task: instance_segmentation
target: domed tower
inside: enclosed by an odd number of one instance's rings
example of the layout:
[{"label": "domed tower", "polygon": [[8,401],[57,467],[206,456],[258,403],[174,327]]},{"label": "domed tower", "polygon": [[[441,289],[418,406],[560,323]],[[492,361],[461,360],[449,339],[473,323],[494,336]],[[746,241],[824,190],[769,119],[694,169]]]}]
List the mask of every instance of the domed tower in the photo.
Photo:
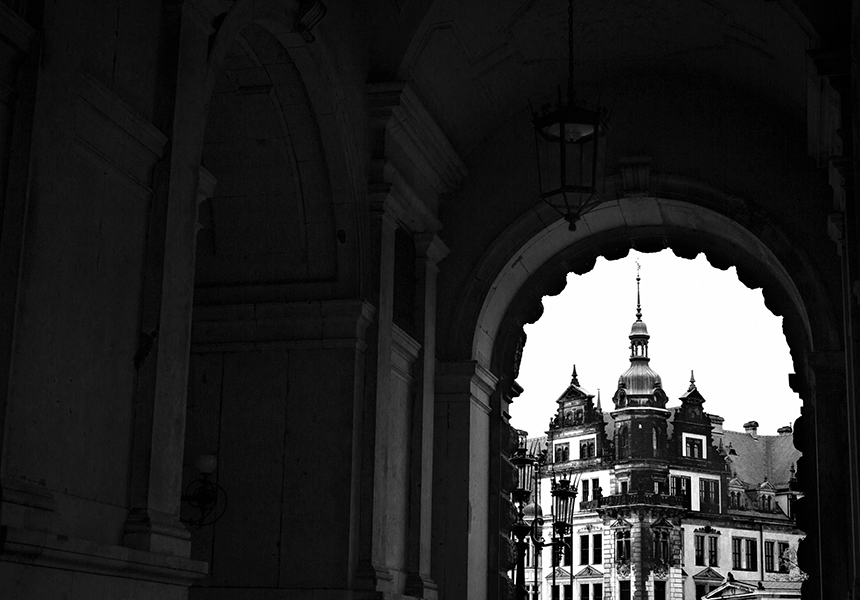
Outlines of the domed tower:
[{"label": "domed tower", "polygon": [[642,320],[640,289],[640,278],[637,267],[637,303],[636,320],[631,327],[630,340],[630,367],[619,377],[617,389],[613,398],[615,409],[611,414],[614,422],[617,493],[644,491],[651,492],[668,493],[668,479],[667,422],[671,412],[665,408],[668,397],[663,389],[661,377],[651,368],[648,353],[649,336],[646,324]]},{"label": "domed tower", "polygon": [[666,409],[667,398],[660,376],[651,368],[648,353],[649,333],[642,319],[639,272],[637,267],[637,312],[630,334],[630,367],[619,377],[618,386],[613,398],[615,409],[611,413],[614,426],[615,455],[611,496],[602,499],[597,511],[612,532],[612,544],[606,557],[615,565],[609,574],[607,586],[637,600],[656,597],[658,587],[664,599],[670,597],[666,590],[680,589],[683,579],[680,554],[681,518],[685,510],[678,498],[670,495],[669,482],[670,453],[667,437],[668,421],[672,412]]}]

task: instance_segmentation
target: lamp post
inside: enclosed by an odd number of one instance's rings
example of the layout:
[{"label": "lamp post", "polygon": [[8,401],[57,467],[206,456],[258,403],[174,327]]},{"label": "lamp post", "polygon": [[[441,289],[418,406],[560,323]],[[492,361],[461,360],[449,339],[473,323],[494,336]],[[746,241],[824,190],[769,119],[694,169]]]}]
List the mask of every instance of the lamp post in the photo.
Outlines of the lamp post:
[{"label": "lamp post", "polygon": [[597,189],[598,170],[601,138],[609,131],[602,109],[592,110],[577,104],[573,84],[573,0],[568,1],[568,80],[566,101],[562,98],[561,85],[558,90],[558,101],[554,109],[550,110],[550,104],[542,105],[540,113],[534,112],[532,122],[535,132],[540,198],[555,210],[566,220],[571,231],[576,230],[576,221],[603,201]]},{"label": "lamp post", "polygon": [[[572,481],[564,476],[557,481],[553,477],[551,493],[553,500],[553,528],[552,551],[557,558],[555,562],[560,563],[563,556],[564,548],[568,546],[572,559],[573,545],[572,539],[573,531],[573,517],[575,510],[575,501],[577,496],[578,476]],[[553,586],[556,585],[556,565],[553,565]],[[570,543],[565,539],[570,534]]]},{"label": "lamp post", "polygon": [[[526,448],[527,432],[518,429],[519,444],[510,461],[517,467],[517,486],[511,495],[516,513],[516,520],[512,527],[512,532],[515,538],[517,554],[515,581],[515,596],[517,600],[525,600],[527,596],[525,577],[525,558],[530,541],[535,549],[535,559],[543,542],[540,532],[543,520],[539,504],[539,479],[541,470],[546,462],[547,451],[536,453]],[[528,504],[531,497],[532,503]]]}]

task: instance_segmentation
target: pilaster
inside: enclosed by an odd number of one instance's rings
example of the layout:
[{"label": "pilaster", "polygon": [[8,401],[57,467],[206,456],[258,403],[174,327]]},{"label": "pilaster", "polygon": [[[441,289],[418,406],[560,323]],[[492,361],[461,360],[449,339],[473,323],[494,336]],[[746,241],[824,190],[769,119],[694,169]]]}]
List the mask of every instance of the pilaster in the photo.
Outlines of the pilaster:
[{"label": "pilaster", "polygon": [[447,256],[448,249],[437,235],[429,232],[415,235],[417,259],[416,321],[418,325],[417,335],[422,344],[415,370],[416,384],[412,414],[412,429],[413,435],[410,465],[410,482],[409,523],[407,535],[408,555],[406,593],[412,596],[435,599],[437,586],[430,576],[431,570],[431,542],[433,475],[433,447],[436,362],[435,351],[436,323],[436,286],[439,262]]},{"label": "pilaster", "polygon": [[433,541],[433,564],[438,584],[451,596],[481,600],[487,596],[486,575],[488,567],[488,519],[485,507],[489,492],[489,463],[490,397],[498,382],[496,377],[474,361],[440,363],[437,371],[436,395],[433,518],[436,535]]}]

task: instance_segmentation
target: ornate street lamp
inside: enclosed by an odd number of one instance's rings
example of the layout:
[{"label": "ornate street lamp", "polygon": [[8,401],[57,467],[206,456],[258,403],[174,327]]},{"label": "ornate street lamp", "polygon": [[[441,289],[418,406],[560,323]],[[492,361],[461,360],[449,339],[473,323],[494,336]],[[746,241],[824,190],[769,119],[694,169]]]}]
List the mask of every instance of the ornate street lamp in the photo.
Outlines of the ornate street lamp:
[{"label": "ornate street lamp", "polygon": [[599,108],[592,110],[577,104],[573,84],[573,0],[569,0],[568,13],[568,52],[569,56],[567,98],[565,103],[559,85],[557,105],[551,110],[549,104],[542,106],[540,113],[535,112],[532,122],[535,132],[540,198],[560,214],[567,221],[571,232],[576,229],[576,221],[603,201],[597,189],[598,169],[602,139],[608,131],[604,111]]},{"label": "ornate street lamp", "polygon": [[[516,520],[511,529],[516,541],[517,556],[515,581],[516,599],[523,600],[527,597],[525,578],[525,557],[531,540],[536,556],[543,544],[540,529],[544,522],[539,508],[538,485],[540,472],[546,461],[546,452],[535,453],[526,448],[527,432],[518,429],[519,445],[510,460],[517,468],[517,486],[511,495],[516,513]],[[534,490],[535,494],[532,504],[528,504]]]},{"label": "ornate street lamp", "polygon": [[[573,546],[573,517],[575,510],[575,503],[578,489],[579,475],[572,481],[567,477],[563,477],[557,481],[553,477],[551,493],[553,500],[553,529],[552,550],[556,558],[555,563],[561,563],[566,546],[572,560]],[[556,566],[554,563],[552,577],[554,587],[556,582]],[[565,539],[570,535],[570,540]]]}]

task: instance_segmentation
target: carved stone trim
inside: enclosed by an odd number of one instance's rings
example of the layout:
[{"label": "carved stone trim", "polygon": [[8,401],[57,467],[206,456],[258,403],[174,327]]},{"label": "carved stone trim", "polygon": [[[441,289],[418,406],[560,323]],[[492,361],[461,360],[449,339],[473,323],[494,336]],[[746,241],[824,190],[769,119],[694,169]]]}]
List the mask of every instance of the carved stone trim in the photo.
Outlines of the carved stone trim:
[{"label": "carved stone trim", "polygon": [[0,560],[38,566],[185,586],[189,586],[196,580],[206,575],[208,571],[208,563],[168,555],[151,553],[122,546],[103,545],[92,541],[12,527],[1,527],[0,532]]}]

